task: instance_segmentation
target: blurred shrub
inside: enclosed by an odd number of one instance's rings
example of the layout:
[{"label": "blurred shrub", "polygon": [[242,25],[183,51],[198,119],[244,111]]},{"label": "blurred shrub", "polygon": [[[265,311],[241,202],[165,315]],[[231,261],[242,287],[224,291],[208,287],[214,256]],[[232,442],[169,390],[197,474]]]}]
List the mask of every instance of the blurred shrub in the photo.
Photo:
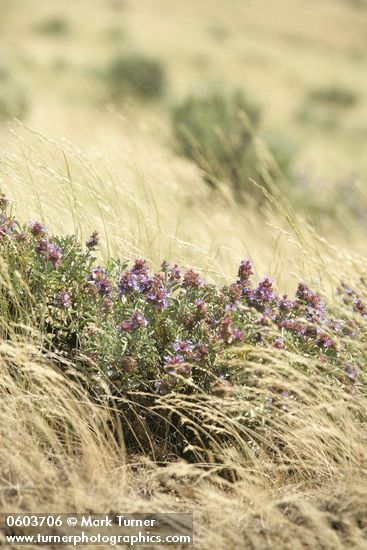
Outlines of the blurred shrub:
[{"label": "blurred shrub", "polygon": [[163,95],[166,85],[166,75],[164,67],[160,61],[141,54],[119,54],[111,60],[103,72],[103,76],[109,88],[112,97],[116,102],[127,96],[137,97],[144,100],[156,99]]},{"label": "blurred shrub", "polygon": [[359,97],[354,91],[346,87],[336,84],[313,89],[309,92],[305,102],[300,108],[297,113],[297,119],[304,124],[312,124],[327,130],[335,129],[339,124],[342,115],[346,109],[350,109],[358,103]]},{"label": "blurred shrub", "polygon": [[334,84],[329,86],[314,89],[310,91],[309,95],[309,99],[312,101],[336,107],[345,108],[354,106],[358,101],[358,95],[353,91],[346,87]]},{"label": "blurred shrub", "polygon": [[[212,91],[205,95],[199,96],[189,96],[182,102],[174,107],[172,111],[172,122],[178,151],[185,156],[195,161],[198,165],[207,175],[208,181],[214,185],[216,180],[226,179],[231,181],[236,191],[249,190],[254,191],[254,186],[249,182],[249,178],[253,178],[264,186],[269,187],[266,181],[265,173],[272,172],[265,159],[259,157],[253,138],[259,128],[261,113],[261,107],[241,91],[236,91],[230,95],[217,91]],[[290,161],[290,149],[286,150],[285,144],[281,144],[279,135],[276,141],[269,143],[271,152],[277,161],[277,154],[281,153],[281,168],[289,167]],[[275,170],[270,176],[275,177]]]},{"label": "blurred shrub", "polygon": [[22,119],[27,113],[29,104],[28,95],[24,86],[18,80],[11,76],[10,72],[6,69],[0,67],[0,123],[15,118]]},{"label": "blurred shrub", "polygon": [[216,25],[209,27],[207,30],[208,34],[217,42],[224,42],[228,40],[230,38],[231,34],[228,28],[224,26],[220,25]]},{"label": "blurred shrub", "polygon": [[122,28],[119,26],[113,26],[106,29],[105,28],[104,34],[105,38],[109,41],[113,43],[115,43],[122,42],[126,40],[126,31]]},{"label": "blurred shrub", "polygon": [[288,177],[291,173],[291,166],[294,158],[298,150],[296,144],[289,138],[279,133],[268,133],[266,136],[266,143],[270,153],[274,160],[276,164],[277,169]]},{"label": "blurred shrub", "polygon": [[326,108],[323,106],[315,105],[307,102],[298,109],[296,116],[297,120],[301,123],[307,125],[313,125],[325,130],[332,130],[338,127],[339,123],[339,117],[335,110]]},{"label": "blurred shrub", "polygon": [[63,36],[70,35],[71,29],[69,24],[63,17],[59,16],[58,17],[54,17],[45,20],[35,26],[35,30],[39,33],[48,35]]},{"label": "blurred shrub", "polygon": [[346,2],[350,4],[353,7],[359,9],[366,9],[367,7],[367,0],[346,0]]}]

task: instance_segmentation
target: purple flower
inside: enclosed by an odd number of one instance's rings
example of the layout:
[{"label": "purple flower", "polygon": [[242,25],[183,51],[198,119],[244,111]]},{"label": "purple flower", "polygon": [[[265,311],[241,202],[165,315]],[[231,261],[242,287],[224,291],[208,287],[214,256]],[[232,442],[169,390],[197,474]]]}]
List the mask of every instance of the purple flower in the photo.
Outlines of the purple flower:
[{"label": "purple flower", "polygon": [[181,271],[176,263],[173,267],[165,260],[161,263],[161,267],[162,271],[166,274],[169,281],[176,281],[180,280],[181,276]]},{"label": "purple flower", "polygon": [[86,277],[86,279],[98,292],[101,296],[106,297],[111,296],[112,292],[112,285],[110,281],[107,277],[106,271],[99,266],[94,268],[93,267],[91,274]]},{"label": "purple flower", "polygon": [[144,316],[139,310],[135,310],[131,318],[131,325],[132,329],[144,328],[148,325],[148,321],[147,320]]},{"label": "purple flower", "polygon": [[129,320],[124,320],[118,325],[117,326],[117,330],[120,332],[129,332],[132,330],[131,321]]},{"label": "purple flower", "polygon": [[41,223],[37,221],[30,221],[29,224],[29,228],[32,234],[33,235],[37,237],[39,236],[43,236],[46,234],[46,230],[45,226]]},{"label": "purple flower", "polygon": [[153,304],[158,309],[164,309],[168,307],[168,300],[170,293],[163,283],[164,279],[164,275],[160,272],[155,274],[153,279],[150,284],[149,290],[147,294],[147,298],[149,302]]},{"label": "purple flower", "polygon": [[170,268],[167,274],[169,279],[172,281],[176,281],[180,280],[181,276],[181,271],[177,265],[176,263],[175,265]]},{"label": "purple flower", "polygon": [[283,295],[283,296],[279,301],[279,308],[280,310],[289,312],[295,307],[295,303],[293,300],[289,299],[287,295]]},{"label": "purple flower", "polygon": [[366,317],[367,315],[366,304],[362,302],[363,301],[359,298],[355,298],[354,300],[353,298],[353,304],[355,308],[361,316]]},{"label": "purple flower", "polygon": [[305,338],[309,329],[309,328],[302,320],[298,319],[285,319],[279,323],[279,327],[292,332],[296,334],[301,338]]},{"label": "purple flower", "polygon": [[183,280],[182,287],[185,288],[189,289],[200,288],[204,286],[204,281],[200,278],[199,274],[191,269],[189,269],[184,275]]},{"label": "purple flower", "polygon": [[130,270],[126,270],[121,274],[118,286],[119,291],[121,294],[125,294],[130,291],[139,291],[138,276]]},{"label": "purple flower", "polygon": [[334,343],[332,339],[325,333],[320,333],[322,332],[318,331],[318,337],[315,341],[316,344],[321,347],[325,348],[329,348],[334,347]]},{"label": "purple flower", "polygon": [[234,329],[233,330],[233,339],[236,341],[242,341],[244,338],[244,333],[240,329],[236,328]]},{"label": "purple flower", "polygon": [[53,243],[49,243],[48,245],[47,256],[46,255],[47,261],[51,261],[54,265],[56,267],[58,267],[61,263],[62,255],[62,251],[61,247]]},{"label": "purple flower", "polygon": [[238,275],[241,281],[244,282],[248,280],[253,273],[253,265],[250,259],[246,259],[241,262],[241,263],[238,270]]},{"label": "purple flower", "polygon": [[348,377],[354,381],[356,381],[358,377],[358,375],[355,369],[348,364],[346,364],[345,367],[345,372],[347,373]]},{"label": "purple flower", "polygon": [[14,219],[3,216],[0,216],[0,238],[3,238],[8,236],[10,237],[15,227],[16,223]]},{"label": "purple flower", "polygon": [[36,247],[36,251],[41,254],[44,255],[47,253],[48,247],[48,242],[47,240],[43,238],[38,242]]},{"label": "purple flower", "polygon": [[205,318],[203,319],[207,318],[208,312],[208,307],[206,303],[203,299],[199,299],[195,301],[196,311],[195,319],[196,317],[196,319]]},{"label": "purple flower", "polygon": [[168,298],[170,294],[169,293],[166,289],[162,288],[150,292],[147,297],[150,302],[155,305],[157,309],[164,309],[168,307]]},{"label": "purple flower", "polygon": [[121,274],[118,286],[120,294],[125,294],[129,292],[134,292],[134,291],[146,293],[150,290],[153,284],[153,279],[149,275],[149,271],[145,260],[136,260],[134,265],[132,269],[126,270]]},{"label": "purple flower", "polygon": [[94,231],[89,237],[86,241],[86,246],[89,250],[93,250],[99,246],[100,240],[99,233],[96,231]]},{"label": "purple flower", "polygon": [[177,354],[173,356],[165,356],[164,359],[164,363],[163,367],[166,372],[173,373],[176,366],[184,363],[184,359],[182,355],[178,354]]},{"label": "purple flower", "polygon": [[325,305],[320,295],[316,293],[309,288],[302,282],[300,282],[297,289],[296,294],[297,298],[302,302],[308,305],[316,311],[321,319],[324,315]]},{"label": "purple flower", "polygon": [[36,248],[37,252],[41,254],[45,259],[46,261],[50,261],[56,268],[61,264],[62,256],[62,250],[60,246],[55,244],[56,243],[49,242],[44,238],[38,242]]},{"label": "purple flower", "polygon": [[142,259],[137,259],[134,264],[133,268],[131,270],[132,272],[141,274],[143,273],[147,275],[148,273],[148,266],[145,264],[147,263],[146,260]]},{"label": "purple flower", "polygon": [[199,361],[205,360],[208,356],[209,352],[209,349],[207,345],[200,344],[196,347],[195,352],[195,359]]},{"label": "purple flower", "polygon": [[193,347],[192,342],[188,340],[183,340],[177,339],[173,344],[172,346],[173,350],[181,354],[187,353],[192,351]]},{"label": "purple flower", "polygon": [[28,238],[28,234],[27,233],[23,231],[24,232],[19,232],[14,235],[14,239],[18,242],[27,242]]},{"label": "purple flower", "polygon": [[139,310],[135,310],[132,315],[130,319],[122,321],[117,327],[118,331],[122,332],[126,331],[129,332],[140,328],[144,328],[148,325],[148,321],[147,320],[144,316]]},{"label": "purple flower", "polygon": [[284,341],[283,338],[279,337],[274,340],[273,347],[277,349],[284,349],[285,347]]},{"label": "purple flower", "polygon": [[56,306],[61,308],[63,309],[67,309],[71,307],[71,296],[70,292],[66,290],[62,290],[56,295],[55,304]]},{"label": "purple flower", "polygon": [[190,375],[191,371],[190,365],[185,363],[183,357],[179,354],[171,357],[164,357],[164,369],[168,375],[176,375],[181,376],[186,378]]},{"label": "purple flower", "polygon": [[230,299],[235,303],[239,301],[242,295],[243,291],[243,285],[240,283],[233,283],[228,287],[228,291]]},{"label": "purple flower", "polygon": [[267,277],[259,282],[258,286],[250,295],[251,299],[260,304],[264,304],[271,301],[275,299],[275,295],[273,287],[273,282]]}]

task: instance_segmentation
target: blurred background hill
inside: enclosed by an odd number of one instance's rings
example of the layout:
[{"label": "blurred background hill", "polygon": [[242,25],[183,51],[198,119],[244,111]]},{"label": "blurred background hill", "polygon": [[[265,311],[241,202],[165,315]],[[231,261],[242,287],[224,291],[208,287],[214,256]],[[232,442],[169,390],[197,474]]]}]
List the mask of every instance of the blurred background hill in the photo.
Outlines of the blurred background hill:
[{"label": "blurred background hill", "polygon": [[[299,251],[292,243],[292,228],[269,202],[258,200],[259,191],[249,178],[257,182],[294,209],[296,220],[305,219],[336,245],[353,242],[355,252],[363,249],[366,228],[367,108],[367,3],[362,0],[248,0],[210,0],[173,3],[167,0],[95,0],[91,1],[0,0],[0,45],[3,56],[0,65],[0,131],[2,184],[7,192],[30,217],[40,214],[57,230],[89,231],[95,226],[104,232],[110,249],[126,256],[147,255],[154,262],[163,256],[193,263],[215,276],[224,277],[244,254],[250,254],[259,265],[282,277],[279,262],[291,262]],[[256,121],[252,117],[246,135],[235,125],[231,94],[240,92],[244,97],[239,108],[257,110]],[[182,127],[193,143],[189,150],[176,130]],[[268,167],[268,152],[280,169],[281,176]],[[273,256],[282,241],[284,261]],[[16,117],[30,130],[9,122]],[[213,94],[221,97],[205,109]],[[245,151],[244,139],[253,140]],[[225,144],[230,143],[231,161]]]}]

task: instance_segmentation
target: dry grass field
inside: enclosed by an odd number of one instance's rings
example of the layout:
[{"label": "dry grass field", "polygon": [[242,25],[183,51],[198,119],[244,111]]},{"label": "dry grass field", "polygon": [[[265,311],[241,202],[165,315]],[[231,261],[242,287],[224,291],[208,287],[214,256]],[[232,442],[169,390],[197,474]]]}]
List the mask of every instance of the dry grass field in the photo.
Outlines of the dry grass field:
[{"label": "dry grass field", "polygon": [[[192,460],[183,453],[168,453],[158,444],[145,452],[129,448],[125,417],[119,418],[119,438],[111,428],[119,414],[109,400],[97,401],[69,372],[76,368],[69,356],[66,371],[58,367],[57,353],[45,353],[41,325],[33,319],[24,338],[24,320],[14,320],[7,304],[19,290],[12,280],[8,252],[1,249],[0,432],[0,511],[23,512],[191,511],[194,515],[194,549],[309,549],[367,548],[367,460],[366,323],[361,302],[339,302],[335,291],[344,281],[365,301],[367,206],[367,1],[358,0],[211,0],[176,2],[161,0],[0,0],[0,189],[10,201],[11,213],[24,223],[37,218],[55,235],[73,234],[82,242],[96,229],[102,237],[96,260],[105,266],[113,257],[131,261],[144,257],[156,271],[163,260],[198,271],[205,280],[222,286],[232,281],[242,258],[252,258],[256,280],[269,275],[279,292],[293,295],[301,279],[320,293],[344,329],[334,355],[297,344],[282,350],[245,341],[232,354],[228,369],[259,374],[261,387],[243,384],[236,395],[194,397],[178,391],[162,396],[162,403],[198,432],[213,433],[213,441]],[[204,94],[212,90],[242,90],[260,106],[261,123],[250,131],[258,172],[240,196],[225,178],[210,185],[203,166],[178,152],[171,110],[187,96]],[[162,94],[146,101],[133,92],[118,99],[106,71],[115,57],[136,54],[156,60],[166,73]],[[268,399],[268,390],[286,385],[293,398],[269,419],[262,405],[251,407],[252,399]],[[352,390],[334,372],[340,366],[360,372]],[[290,169],[283,170],[272,147],[291,156]],[[254,415],[256,427],[246,421]]]}]

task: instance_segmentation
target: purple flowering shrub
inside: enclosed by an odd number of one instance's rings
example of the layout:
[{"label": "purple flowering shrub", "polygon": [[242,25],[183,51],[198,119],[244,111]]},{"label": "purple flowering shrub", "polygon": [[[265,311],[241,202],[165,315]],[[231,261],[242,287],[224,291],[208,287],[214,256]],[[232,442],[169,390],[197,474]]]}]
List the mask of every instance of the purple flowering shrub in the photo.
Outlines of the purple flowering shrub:
[{"label": "purple flowering shrub", "polygon": [[[181,271],[178,266],[163,262],[159,271],[152,273],[145,260],[139,259],[130,267],[124,262],[112,260],[104,267],[97,265],[93,252],[99,243],[99,236],[95,231],[83,246],[72,236],[54,238],[40,222],[35,221],[22,225],[6,214],[7,202],[3,196],[0,205],[2,209],[0,230],[2,255],[8,265],[8,274],[17,292],[16,299],[7,295],[9,302],[2,301],[3,308],[13,306],[13,321],[25,324],[29,322],[38,323],[38,328],[57,334],[73,335],[69,342],[71,350],[77,347],[97,365],[107,378],[116,381],[127,389],[139,388],[163,394],[173,390],[204,391],[210,392],[220,379],[227,380],[233,376],[223,366],[234,347],[246,345],[301,352],[341,366],[344,354],[350,353],[342,336],[354,336],[356,319],[336,317],[327,307],[321,296],[300,282],[294,299],[278,295],[271,280],[267,276],[255,284],[253,280],[253,266],[250,260],[241,261],[235,281],[220,288],[206,282],[193,270]],[[363,319],[367,314],[367,302],[342,283],[342,300]],[[3,293],[9,292],[3,284]]]},{"label": "purple flowering shrub", "polygon": [[[309,376],[313,375],[306,363],[309,357],[323,366],[323,377],[351,392],[362,389],[358,374],[364,370],[365,358],[362,348],[355,343],[364,338],[366,333],[367,301],[363,294],[351,289],[344,282],[338,291],[340,306],[328,306],[321,295],[300,281],[294,298],[278,294],[271,279],[254,280],[253,265],[249,259],[241,261],[235,281],[220,288],[203,280],[192,268],[185,271],[164,261],[157,272],[152,272],[144,259],[137,259],[133,264],[111,259],[104,267],[98,264],[93,252],[99,246],[99,236],[95,231],[83,245],[73,236],[53,237],[40,222],[34,221],[21,225],[9,214],[6,197],[0,196],[1,305],[2,319],[1,333],[3,338],[12,338],[15,333],[29,334],[30,328],[42,335],[42,346],[67,356],[89,381],[88,386],[94,396],[101,394],[101,388],[108,388],[108,396],[151,395],[153,400],[143,401],[146,408],[155,400],[165,400],[169,395],[227,397],[235,396],[239,388],[249,387],[263,376],[261,367],[270,361],[269,357],[283,357],[284,363],[295,361],[299,369]],[[282,399],[301,398],[291,394],[285,379],[284,386],[275,389]],[[259,366],[251,372],[238,357],[249,358]],[[264,401],[270,412],[274,405],[273,396]],[[275,392],[268,386],[269,397]]]}]

